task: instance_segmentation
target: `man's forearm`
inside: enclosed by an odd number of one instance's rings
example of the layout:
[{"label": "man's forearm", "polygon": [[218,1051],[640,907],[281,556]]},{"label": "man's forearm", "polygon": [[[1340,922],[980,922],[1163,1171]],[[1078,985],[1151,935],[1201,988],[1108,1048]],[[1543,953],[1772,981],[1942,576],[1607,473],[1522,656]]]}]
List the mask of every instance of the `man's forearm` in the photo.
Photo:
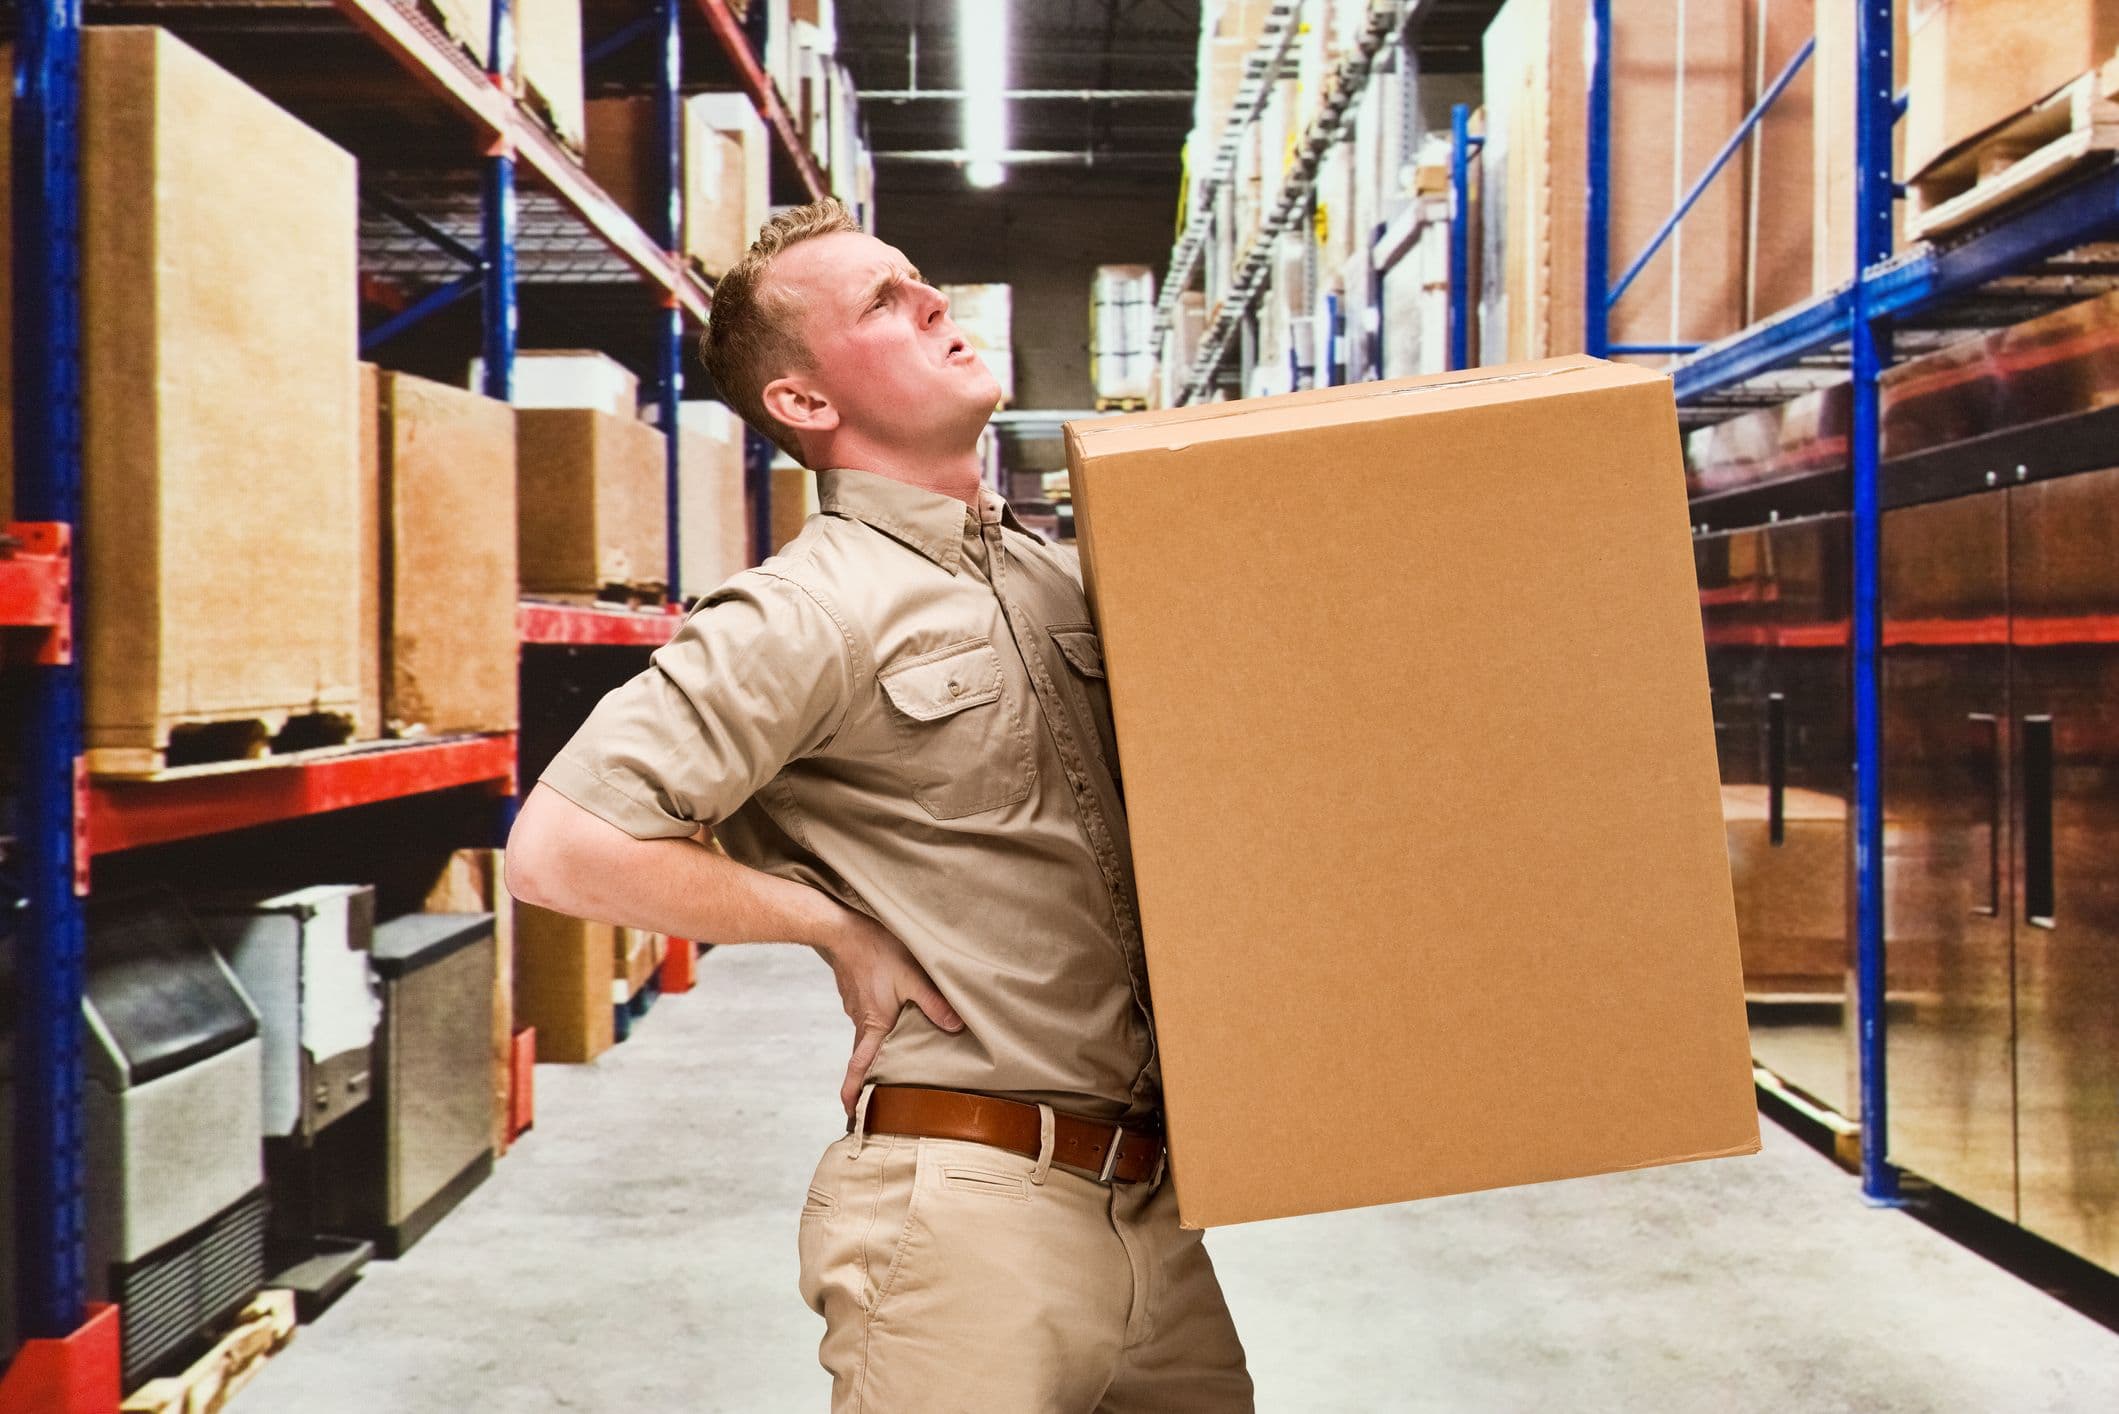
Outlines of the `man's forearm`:
[{"label": "man's forearm", "polygon": [[843,909],[820,891],[750,869],[691,839],[637,839],[541,785],[525,800],[509,840],[506,861],[508,887],[518,900],[565,914],[654,931],[713,944],[781,941],[823,946],[838,932]]}]

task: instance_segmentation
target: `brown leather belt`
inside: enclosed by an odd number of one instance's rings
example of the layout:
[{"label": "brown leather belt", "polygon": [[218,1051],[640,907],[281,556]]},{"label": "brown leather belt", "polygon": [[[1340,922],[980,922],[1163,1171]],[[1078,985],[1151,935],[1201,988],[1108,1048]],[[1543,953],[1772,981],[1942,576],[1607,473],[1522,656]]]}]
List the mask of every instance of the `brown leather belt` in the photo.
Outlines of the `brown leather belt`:
[{"label": "brown leather belt", "polygon": [[[914,1087],[878,1085],[872,1092],[867,1113],[866,1133],[957,1140],[994,1146],[1034,1160],[1041,1154],[1041,1118],[1038,1106],[972,1093]],[[1053,1161],[1097,1175],[1100,1181],[1130,1183],[1154,1177],[1164,1154],[1164,1137],[1157,1131],[1092,1120],[1055,1111]]]}]

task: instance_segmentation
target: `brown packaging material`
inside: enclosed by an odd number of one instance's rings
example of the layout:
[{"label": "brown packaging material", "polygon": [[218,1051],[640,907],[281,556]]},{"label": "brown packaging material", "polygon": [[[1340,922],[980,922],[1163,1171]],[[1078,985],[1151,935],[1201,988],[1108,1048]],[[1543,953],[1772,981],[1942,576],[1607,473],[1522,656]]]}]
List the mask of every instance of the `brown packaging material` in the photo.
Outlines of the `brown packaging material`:
[{"label": "brown packaging material", "polygon": [[[1068,459],[1085,572],[1110,671],[1181,1216],[1196,1228],[1756,1151],[1759,1143],[1693,553],[1670,384],[1654,371],[1574,357],[1503,369],[1363,385],[1068,425]],[[1290,536],[1351,484],[1413,514],[1338,517],[1329,535]],[[1192,511],[1207,498],[1219,509],[1210,535]]]},{"label": "brown packaging material", "polygon": [[[172,725],[321,713],[357,718],[361,700],[361,560],[355,162],[349,155],[165,32],[146,28],[93,28],[84,35],[81,199],[84,524],[83,617],[88,740],[94,770],[153,771]],[[12,413],[0,416],[0,468],[12,465]],[[0,307],[9,304],[11,253],[0,240]],[[9,120],[0,115],[0,155],[7,147]]]},{"label": "brown packaging material", "polygon": [[666,578],[666,457],[663,434],[638,420],[585,409],[517,409],[520,586],[525,592],[594,595],[616,586],[643,592],[661,588]]},{"label": "brown packaging material", "polygon": [[636,996],[660,963],[664,948],[663,936],[646,930],[627,927],[616,928],[613,941],[614,1002],[622,1002]]},{"label": "brown packaging material", "polygon": [[487,62],[491,33],[492,17],[491,0],[427,0],[427,4],[438,17],[444,29],[481,65]]},{"label": "brown packaging material", "polygon": [[[1761,118],[1746,149],[1748,230],[1745,305],[1747,323],[1761,320],[1808,298],[1813,289],[1817,151],[1814,130],[1816,63],[1807,62]],[[1815,32],[1815,0],[1747,0],[1748,68],[1745,108],[1756,104]]]},{"label": "brown packaging material", "polygon": [[679,598],[704,596],[750,563],[745,489],[744,424],[723,404],[701,401],[680,406],[680,573]]},{"label": "brown packaging material", "polygon": [[516,41],[520,84],[525,102],[543,118],[565,146],[579,154],[585,143],[584,85],[581,0],[514,0]]},{"label": "brown packaging material", "polygon": [[[679,236],[680,251],[716,280],[736,264],[754,232],[745,228],[746,204],[728,197],[739,190],[746,160],[740,139],[713,126],[699,106],[686,102],[680,109],[683,221]],[[656,209],[663,184],[653,131],[654,103],[649,97],[597,99],[587,104],[587,143],[585,164],[590,176],[655,239],[660,239],[661,215]]]},{"label": "brown packaging material", "polygon": [[2119,45],[2119,0],[1910,0],[1904,159],[1900,169],[1912,181],[1956,148],[2111,59]]},{"label": "brown packaging material", "polygon": [[409,375],[388,372],[381,377],[380,504],[388,510],[379,540],[383,715],[392,735],[514,730],[517,724],[517,562],[515,410],[507,404]]},{"label": "brown packaging material", "polygon": [[[1578,351],[1584,342],[1584,220],[1587,187],[1585,45],[1588,0],[1510,0],[1488,28],[1484,43],[1487,146],[1484,151],[1486,244],[1502,257],[1488,266],[1482,314],[1481,357],[1493,363]],[[1741,9],[1722,0],[1633,0],[1614,8],[1610,255],[1614,282],[1638,255],[1744,117],[1744,45]],[[1611,313],[1613,343],[1660,344],[1709,340],[1731,333],[1743,323],[1744,185],[1740,166],[1723,170]]]},{"label": "brown packaging material", "polygon": [[514,902],[505,885],[503,852],[491,849],[465,849],[452,855],[424,901],[423,911],[449,913],[493,913],[495,920],[495,981],[491,1014],[494,1101],[493,1144],[496,1155],[505,1154],[509,1146],[508,1118],[512,1081],[512,1037],[514,1029]]},{"label": "brown packaging material", "polygon": [[539,1062],[582,1063],[593,1060],[614,1044],[613,988],[615,931],[612,925],[585,921],[518,903],[515,920],[514,1017],[516,1025],[535,1027]]},{"label": "brown packaging material", "polygon": [[383,734],[381,621],[381,507],[382,463],[380,397],[381,370],[373,364],[362,363],[359,370],[359,440],[360,448],[359,525],[361,549],[359,584],[360,641],[358,735],[367,739]]}]

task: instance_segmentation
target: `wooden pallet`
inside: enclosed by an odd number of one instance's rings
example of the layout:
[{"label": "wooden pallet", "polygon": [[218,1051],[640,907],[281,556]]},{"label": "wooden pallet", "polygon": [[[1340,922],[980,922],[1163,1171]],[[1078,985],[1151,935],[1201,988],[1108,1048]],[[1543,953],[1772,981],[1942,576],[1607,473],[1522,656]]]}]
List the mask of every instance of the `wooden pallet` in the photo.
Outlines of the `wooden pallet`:
[{"label": "wooden pallet", "polygon": [[2112,99],[2119,86],[2119,58],[2101,69],[2087,72],[2051,96],[1991,130],[1909,182],[1910,204],[1906,230],[1910,239],[1926,239],[1969,224],[2094,160],[2104,160],[2119,147],[2119,103]]},{"label": "wooden pallet", "polygon": [[1148,402],[1143,398],[1122,398],[1118,399],[1098,398],[1095,402],[1095,411],[1100,412],[1134,412],[1146,410]]},{"label": "wooden pallet", "polygon": [[90,747],[84,754],[89,773],[102,777],[155,777],[173,769],[214,764],[240,763],[346,744],[355,737],[356,721],[350,713],[285,710],[164,718],[154,724],[150,745]]},{"label": "wooden pallet", "polygon": [[123,1401],[121,1414],[219,1414],[259,1373],[268,1359],[292,1340],[297,1325],[294,1293],[283,1290],[266,1290],[243,1309],[235,1325],[215,1346],[182,1374],[150,1381]]}]

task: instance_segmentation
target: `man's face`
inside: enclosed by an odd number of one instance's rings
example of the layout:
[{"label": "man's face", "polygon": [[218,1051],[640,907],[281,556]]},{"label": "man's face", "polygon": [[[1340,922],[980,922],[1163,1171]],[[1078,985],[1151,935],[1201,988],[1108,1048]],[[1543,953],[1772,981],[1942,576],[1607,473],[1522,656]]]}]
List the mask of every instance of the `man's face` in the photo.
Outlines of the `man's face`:
[{"label": "man's face", "polygon": [[887,445],[914,447],[974,439],[1000,399],[998,382],[948,315],[948,299],[924,281],[900,251],[864,233],[846,232],[815,238],[791,247],[774,260],[770,273],[796,311],[815,369],[802,377],[827,399],[841,425]]}]

